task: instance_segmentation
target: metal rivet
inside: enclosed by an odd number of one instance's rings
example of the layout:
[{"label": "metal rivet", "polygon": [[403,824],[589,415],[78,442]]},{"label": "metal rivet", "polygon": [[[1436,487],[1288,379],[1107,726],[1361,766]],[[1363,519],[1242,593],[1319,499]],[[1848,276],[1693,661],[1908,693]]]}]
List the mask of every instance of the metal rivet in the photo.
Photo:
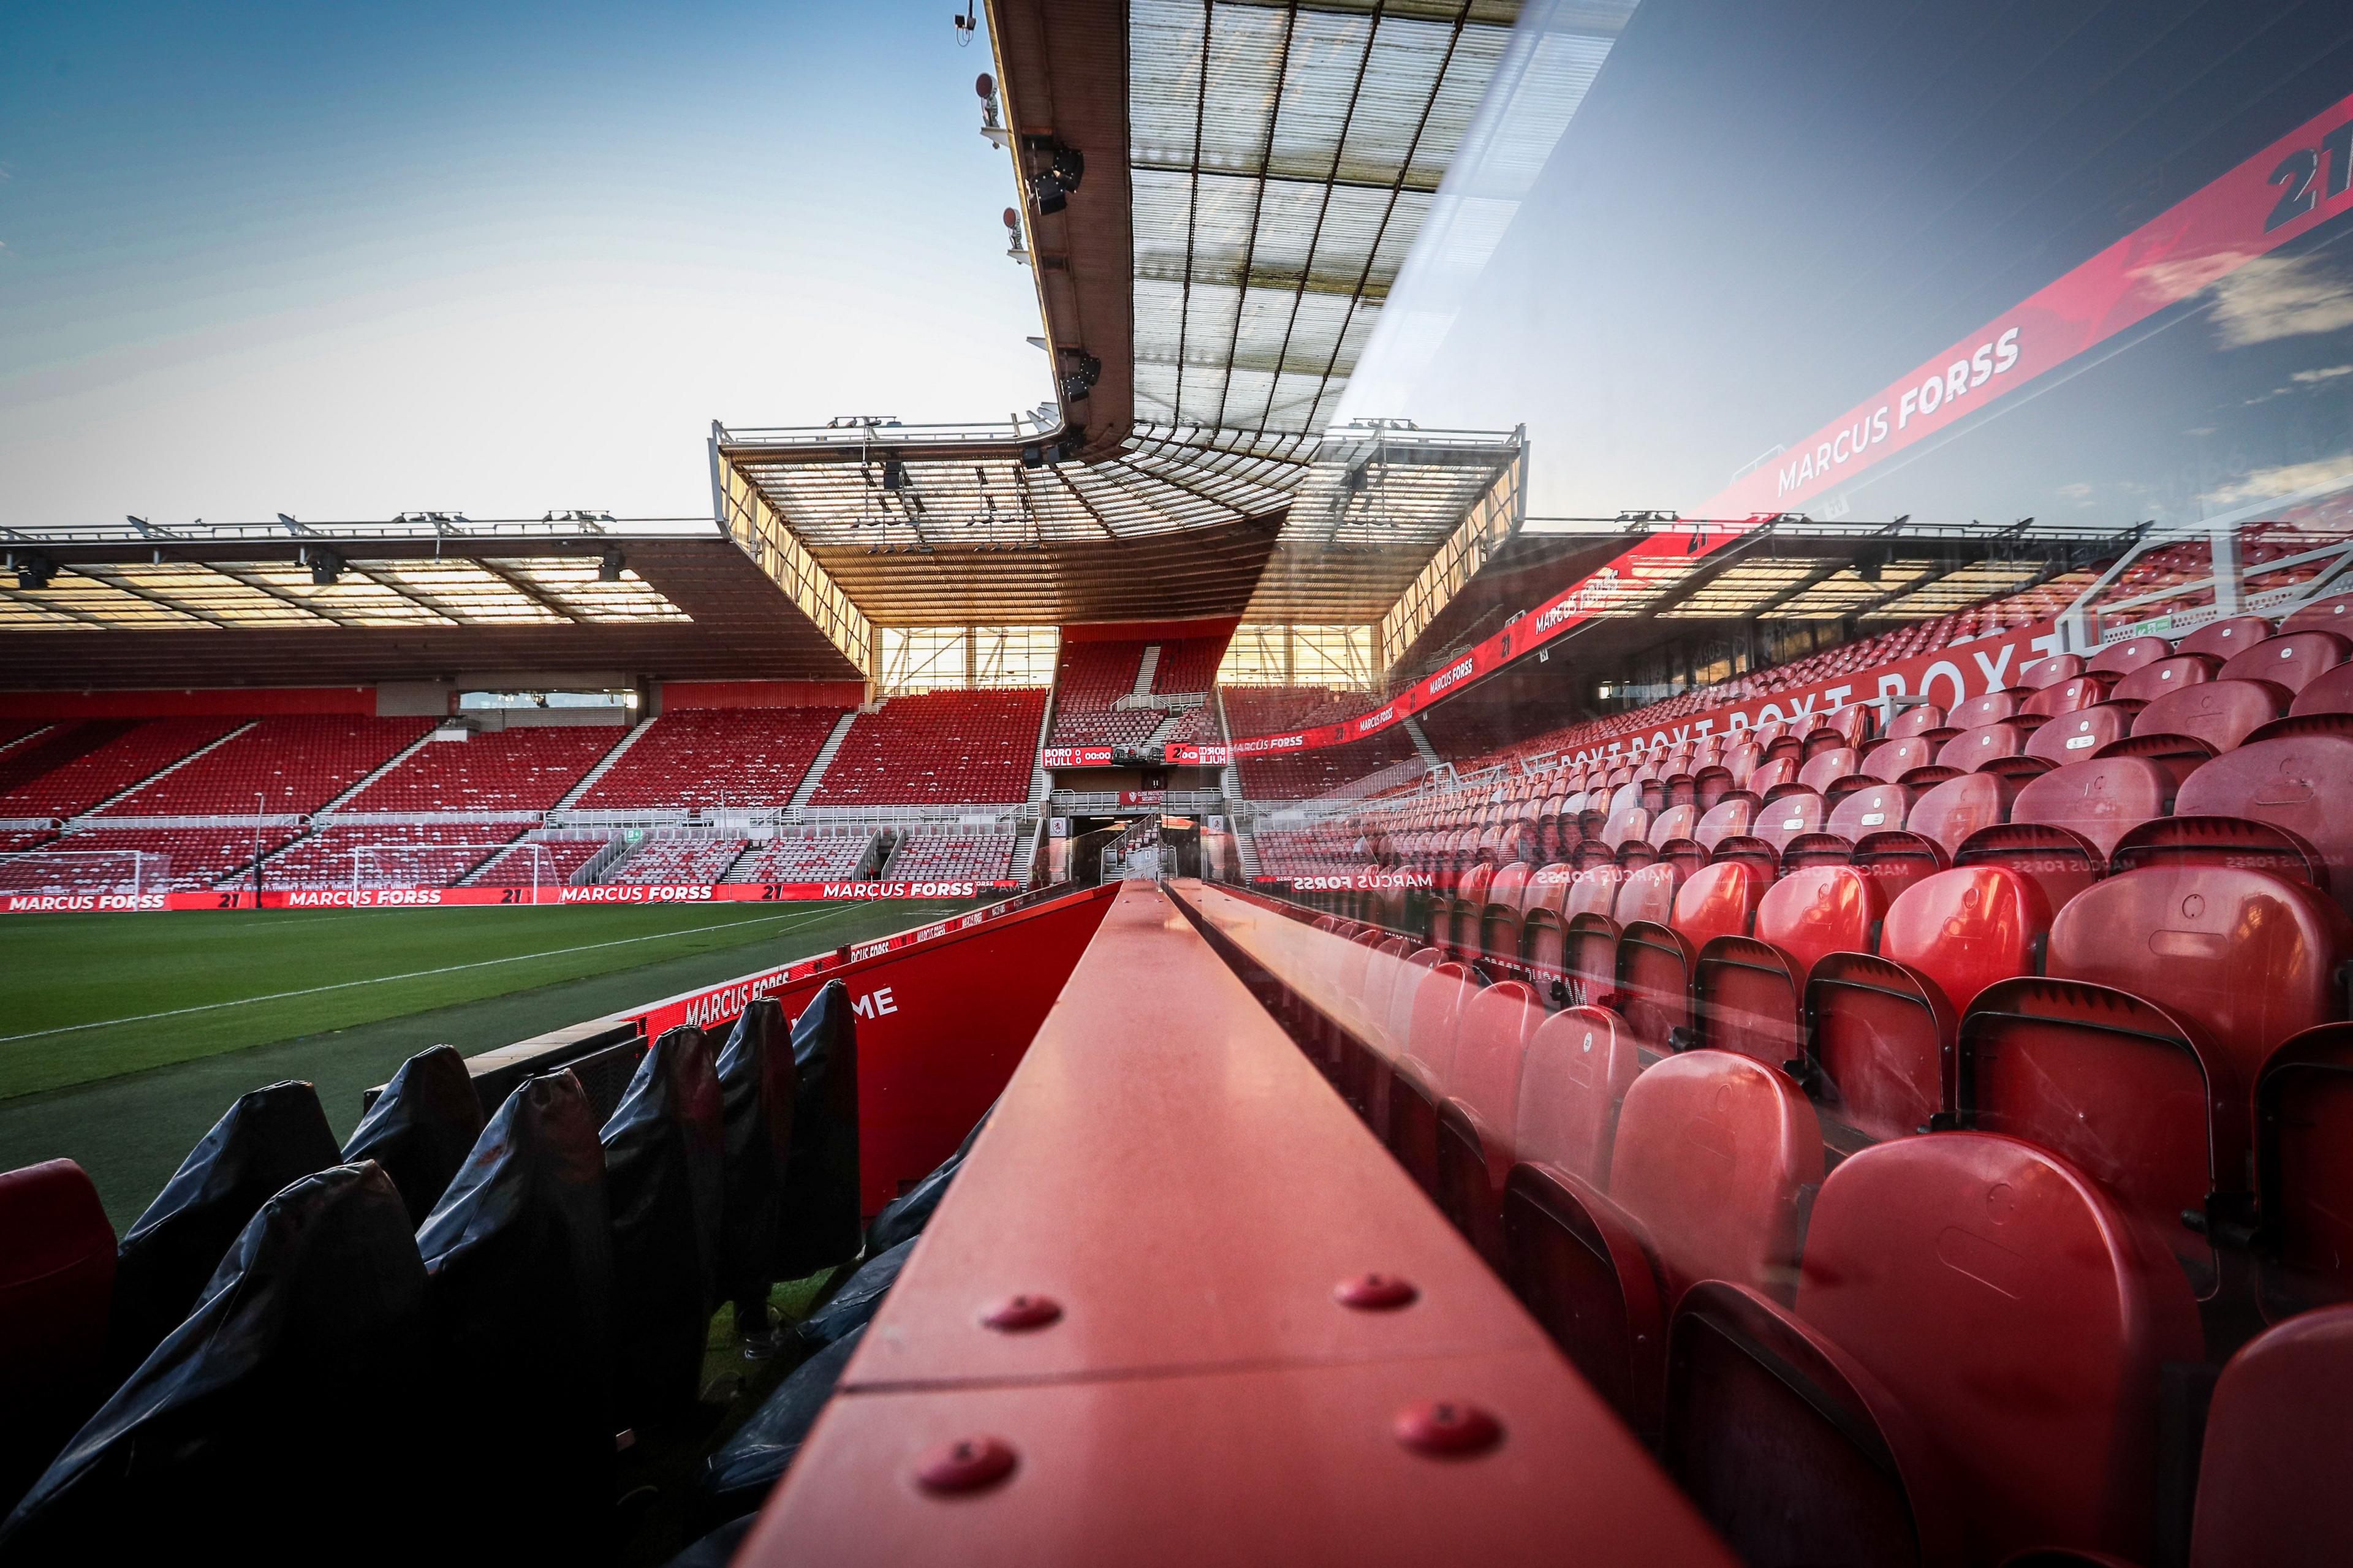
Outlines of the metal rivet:
[{"label": "metal rivet", "polygon": [[1335,1297],[1343,1306],[1364,1310],[1394,1310],[1410,1304],[1418,1299],[1418,1289],[1412,1283],[1401,1278],[1375,1272],[1345,1280],[1335,1289]]},{"label": "metal rivet", "polygon": [[1005,1300],[983,1316],[982,1322],[986,1327],[1003,1332],[1027,1331],[1052,1324],[1062,1315],[1062,1308],[1053,1298],[1039,1294],[1018,1294]]},{"label": "metal rivet", "polygon": [[1399,1413],[1392,1427],[1398,1441],[1411,1450],[1433,1457],[1466,1457],[1482,1453],[1494,1447],[1503,1437],[1503,1428],[1494,1417],[1478,1406],[1457,1401],[1440,1400],[1415,1405]]},{"label": "metal rivet", "polygon": [[957,1439],[929,1451],[918,1462],[914,1479],[926,1490],[947,1494],[972,1492],[993,1485],[1007,1478],[1017,1466],[1017,1454],[1008,1443],[997,1437],[984,1435]]}]

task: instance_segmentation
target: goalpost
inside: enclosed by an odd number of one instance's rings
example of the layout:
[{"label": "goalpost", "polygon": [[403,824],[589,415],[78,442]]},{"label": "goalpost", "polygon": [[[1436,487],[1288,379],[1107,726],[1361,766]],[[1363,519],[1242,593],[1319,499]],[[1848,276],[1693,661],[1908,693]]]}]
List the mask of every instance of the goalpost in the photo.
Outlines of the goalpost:
[{"label": "goalpost", "polygon": [[0,892],[22,895],[137,895],[168,890],[170,855],[162,852],[129,849],[108,850],[37,850],[0,856]]},{"label": "goalpost", "polygon": [[352,890],[395,888],[430,888],[456,886],[476,870],[485,868],[504,850],[513,852],[500,868],[520,864],[513,857],[522,857],[531,868],[528,881],[515,882],[503,879],[495,885],[546,886],[559,882],[552,858],[539,842],[489,841],[385,844],[353,847],[349,852],[353,863],[348,885]]}]

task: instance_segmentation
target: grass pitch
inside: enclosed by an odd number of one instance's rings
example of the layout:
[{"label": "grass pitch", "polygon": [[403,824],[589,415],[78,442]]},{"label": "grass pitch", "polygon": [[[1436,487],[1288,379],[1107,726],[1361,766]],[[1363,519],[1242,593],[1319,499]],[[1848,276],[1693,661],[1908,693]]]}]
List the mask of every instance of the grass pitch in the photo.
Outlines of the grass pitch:
[{"label": "grass pitch", "polygon": [[772,964],[919,924],[961,904],[865,903],[601,906],[17,916],[0,918],[0,1171],[55,1156],[75,1157],[90,1171],[117,1227],[126,1227],[208,1127],[241,1092],[284,1078],[314,1081],[338,1137],[347,1135],[360,1116],[359,1096],[416,1050],[445,1041],[470,1054]]}]

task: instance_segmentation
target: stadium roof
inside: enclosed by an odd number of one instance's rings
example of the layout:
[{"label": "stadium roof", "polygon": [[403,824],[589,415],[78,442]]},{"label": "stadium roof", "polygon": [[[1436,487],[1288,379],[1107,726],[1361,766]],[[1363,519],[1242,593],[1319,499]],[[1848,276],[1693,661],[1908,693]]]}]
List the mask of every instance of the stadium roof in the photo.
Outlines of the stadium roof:
[{"label": "stadium roof", "polygon": [[619,521],[554,515],[536,521],[421,515],[379,523],[356,522],[0,529],[0,542],[17,574],[0,579],[0,636],[12,686],[72,688],[147,684],[233,686],[271,670],[316,681],[454,678],[472,673],[603,670],[684,678],[857,679],[859,668],[776,579],[706,520]]}]

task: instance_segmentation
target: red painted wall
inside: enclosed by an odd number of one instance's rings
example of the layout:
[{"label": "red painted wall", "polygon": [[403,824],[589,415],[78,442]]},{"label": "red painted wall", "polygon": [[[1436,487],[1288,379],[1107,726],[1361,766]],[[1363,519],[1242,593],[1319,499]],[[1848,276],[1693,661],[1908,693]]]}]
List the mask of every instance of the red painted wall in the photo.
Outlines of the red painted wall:
[{"label": "red painted wall", "polygon": [[375,715],[375,693],[373,687],[321,688],[163,690],[0,692],[0,717],[40,720],[121,719],[226,715],[241,716],[328,714]]}]

